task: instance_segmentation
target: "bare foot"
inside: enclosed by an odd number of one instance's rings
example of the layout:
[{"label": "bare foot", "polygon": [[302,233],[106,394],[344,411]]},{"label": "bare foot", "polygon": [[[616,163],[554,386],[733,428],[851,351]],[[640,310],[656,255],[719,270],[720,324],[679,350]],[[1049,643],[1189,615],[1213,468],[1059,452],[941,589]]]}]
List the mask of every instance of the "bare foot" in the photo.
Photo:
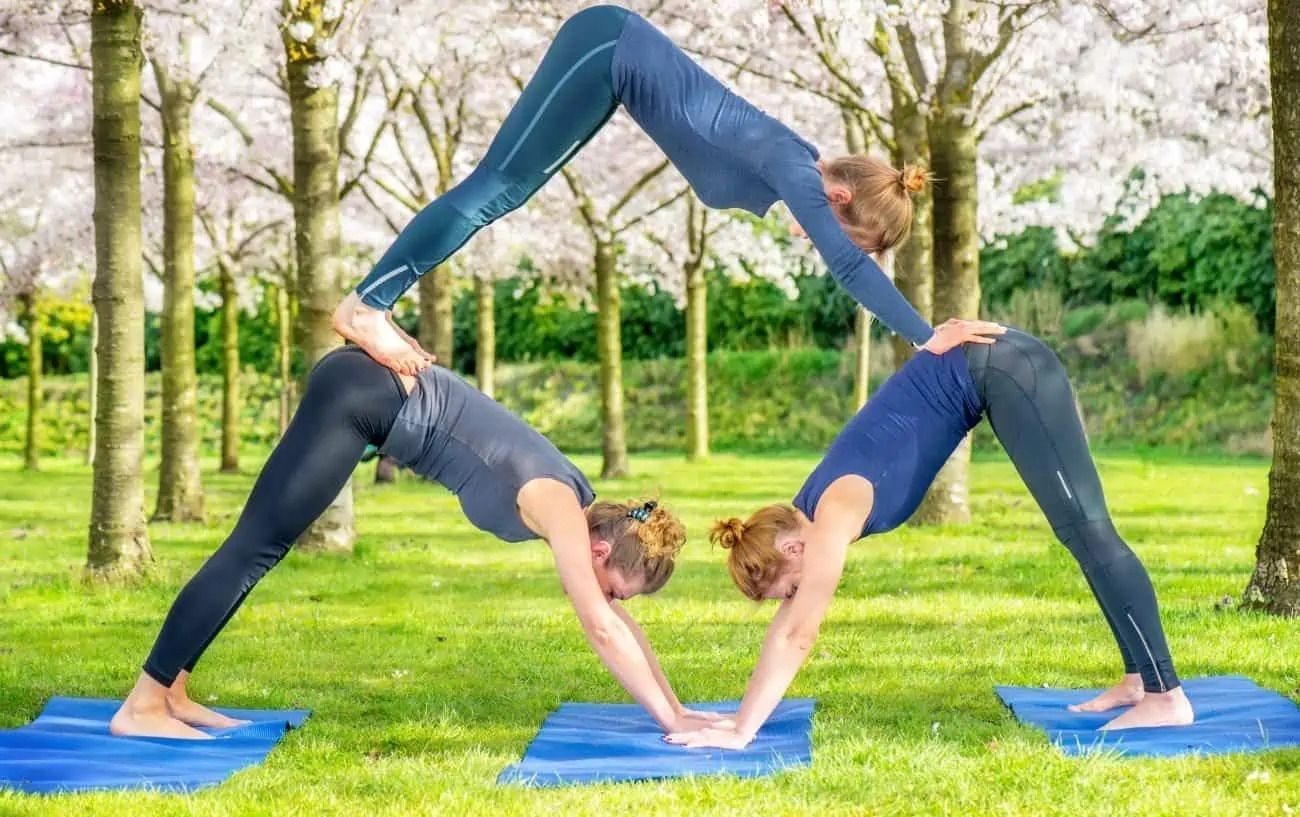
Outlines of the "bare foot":
[{"label": "bare foot", "polygon": [[1166,693],[1146,693],[1142,701],[1101,727],[1102,730],[1117,730],[1140,727],[1184,726],[1193,723],[1194,719],[1193,707],[1180,686]]},{"label": "bare foot", "polygon": [[406,333],[393,317],[391,312],[385,313],[388,321],[397,334],[401,337],[420,355],[425,358],[431,363],[437,360],[436,356],[424,349],[420,343],[413,337]]},{"label": "bare foot", "polygon": [[186,696],[169,696],[167,702],[167,709],[173,717],[191,726],[214,728],[229,728],[247,725],[251,721],[234,719],[210,709],[193,701]]},{"label": "bare foot", "polygon": [[1143,683],[1139,674],[1126,674],[1121,682],[1092,699],[1083,703],[1068,705],[1068,710],[1072,712],[1104,712],[1118,707],[1136,704],[1143,700],[1144,694]]},{"label": "bare foot", "polygon": [[400,374],[414,375],[430,365],[429,361],[408,344],[389,321],[387,313],[365,305],[353,291],[344,300],[335,311],[332,322],[335,330],[345,338],[357,344],[378,362]]},{"label": "bare foot", "polygon": [[207,740],[210,736],[169,715],[165,702],[156,707],[148,704],[133,703],[129,697],[110,721],[109,730],[111,734],[119,736],[139,736]]}]

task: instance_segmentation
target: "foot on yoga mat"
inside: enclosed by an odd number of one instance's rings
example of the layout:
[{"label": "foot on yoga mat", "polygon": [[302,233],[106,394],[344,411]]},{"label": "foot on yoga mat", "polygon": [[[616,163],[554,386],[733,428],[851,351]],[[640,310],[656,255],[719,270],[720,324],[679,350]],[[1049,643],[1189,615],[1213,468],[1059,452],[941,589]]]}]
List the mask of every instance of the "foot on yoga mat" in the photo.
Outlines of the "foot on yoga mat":
[{"label": "foot on yoga mat", "polygon": [[[537,787],[660,779],[699,775],[727,774],[742,777],[759,777],[791,767],[807,765],[811,760],[810,732],[814,701],[810,699],[790,699],[781,703],[750,745],[740,752],[715,749],[688,749],[663,742],[663,731],[638,705],[565,703],[547,718],[520,763],[508,767],[498,776],[497,784],[514,783]],[[735,712],[739,701],[689,705],[694,710]]]},{"label": "foot on yoga mat", "polygon": [[1261,751],[1290,746],[1300,746],[1300,706],[1279,693],[1263,688],[1242,676],[1217,676],[1184,680],[1183,687],[1195,711],[1196,721],[1190,726],[1128,729],[1102,732],[1097,729],[1124,710],[1118,709],[1101,713],[1068,712],[1067,705],[1087,701],[1101,690],[1063,689],[999,686],[994,689],[1018,720],[1045,730],[1052,742],[1068,755],[1108,752],[1132,756],[1166,756],[1186,754],[1218,754]]},{"label": "foot on yoga mat", "polygon": [[107,725],[121,703],[113,700],[54,697],[32,723],[15,729],[0,730],[0,788],[33,793],[141,789],[186,792],[217,784],[238,770],[261,763],[288,729],[298,727],[308,718],[309,710],[217,710],[233,718],[251,721],[248,725],[226,729],[203,729],[214,737],[212,741],[112,736]]}]

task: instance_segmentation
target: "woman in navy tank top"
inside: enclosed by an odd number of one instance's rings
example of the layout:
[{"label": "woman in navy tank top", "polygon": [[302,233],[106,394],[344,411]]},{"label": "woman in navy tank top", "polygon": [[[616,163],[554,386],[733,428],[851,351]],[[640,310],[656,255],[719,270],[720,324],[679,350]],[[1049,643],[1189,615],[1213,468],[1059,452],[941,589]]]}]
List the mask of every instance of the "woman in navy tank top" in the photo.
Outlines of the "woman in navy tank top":
[{"label": "woman in navy tank top", "polygon": [[716,522],[712,538],[728,550],[728,568],[735,583],[748,598],[781,600],[735,722],[669,737],[690,746],[744,747],[776,707],[808,654],[841,576],[848,546],[858,539],[901,525],[916,509],[937,472],[961,440],[985,416],[1056,534],[1077,560],[1116,640],[1125,674],[1120,683],[1094,699],[1070,707],[1076,711],[1100,712],[1132,704],[1102,729],[1186,725],[1195,717],[1175,672],[1159,616],[1155,593],[1145,568],[1117,532],[1111,520],[1064,367],[1052,350],[1034,336],[1009,328],[993,342],[977,341],[937,354],[921,350],[889,379],[839,434],[790,505],[768,505],[744,520],[733,518]]}]

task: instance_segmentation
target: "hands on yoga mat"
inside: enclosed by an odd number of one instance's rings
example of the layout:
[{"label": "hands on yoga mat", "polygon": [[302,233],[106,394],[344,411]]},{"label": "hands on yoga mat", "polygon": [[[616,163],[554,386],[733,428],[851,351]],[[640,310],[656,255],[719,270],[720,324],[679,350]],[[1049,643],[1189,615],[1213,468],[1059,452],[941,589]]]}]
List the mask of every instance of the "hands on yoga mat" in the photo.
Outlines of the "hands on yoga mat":
[{"label": "hands on yoga mat", "polygon": [[[534,787],[660,779],[699,775],[729,774],[741,777],[759,777],[791,767],[807,765],[811,759],[810,732],[814,701],[810,699],[788,699],[782,702],[745,750],[688,749],[663,742],[663,731],[639,705],[566,703],[548,717],[520,762],[505,769],[498,778],[498,784],[517,783]],[[735,712],[740,701],[689,705],[694,711]]]},{"label": "hands on yoga mat", "polygon": [[998,686],[996,692],[1018,720],[1045,730],[1052,742],[1068,755],[1108,752],[1131,756],[1166,756],[1186,754],[1219,754],[1262,751],[1287,746],[1300,746],[1300,706],[1276,692],[1262,688],[1246,677],[1218,676],[1184,680],[1183,687],[1194,708],[1197,720],[1191,726],[1132,729],[1102,732],[1097,729],[1117,713],[1077,713],[1066,710],[1068,705],[1089,699],[1101,690],[1059,689]]},{"label": "hands on yoga mat", "polygon": [[32,723],[16,729],[0,730],[0,787],[31,793],[142,789],[187,792],[220,783],[238,770],[261,763],[287,730],[302,725],[310,711],[221,709],[222,714],[252,722],[232,729],[204,730],[215,737],[211,741],[156,738],[118,737],[109,734],[108,723],[121,703],[115,700],[54,697]]}]

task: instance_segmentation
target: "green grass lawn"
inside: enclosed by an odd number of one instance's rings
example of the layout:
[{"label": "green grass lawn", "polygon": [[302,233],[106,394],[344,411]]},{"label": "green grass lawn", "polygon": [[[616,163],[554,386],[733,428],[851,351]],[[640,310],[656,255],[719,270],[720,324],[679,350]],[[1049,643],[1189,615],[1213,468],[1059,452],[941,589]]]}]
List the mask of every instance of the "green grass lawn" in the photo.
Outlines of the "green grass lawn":
[{"label": "green grass lawn", "polygon": [[[506,545],[472,529],[443,489],[408,479],[396,486],[369,485],[370,467],[359,470],[357,555],[350,558],[291,555],[260,587],[201,663],[192,686],[197,698],[217,705],[312,708],[315,715],[258,766],[195,796],[119,793],[32,798],[0,793],[0,814],[387,815],[771,814],[1300,815],[1300,749],[1245,756],[1144,760],[1064,758],[1037,731],[1015,723],[993,694],[993,684],[1100,686],[1117,678],[1116,649],[1073,561],[1055,541],[1009,464],[998,456],[974,466],[974,525],[948,529],[904,529],[857,544],[823,635],[791,693],[818,698],[812,767],[758,780],[712,779],[543,790],[495,787],[496,773],[519,757],[545,715],[562,701],[624,701],[624,695],[591,654],[561,594],[544,544]],[[40,475],[23,474],[14,459],[0,462],[0,727],[27,723],[51,695],[122,696],[129,687],[175,592],[230,529],[252,476],[204,473],[211,513],[207,526],[153,525],[150,532],[156,560],[148,580],[126,588],[87,588],[79,580],[88,519],[89,470],[69,462],[50,462]],[[1240,594],[1248,576],[1265,503],[1266,462],[1119,453],[1102,457],[1103,476],[1119,526],[1152,571],[1179,671],[1185,676],[1238,673],[1300,698],[1300,624],[1216,608],[1217,601]],[[658,596],[630,601],[685,701],[739,697],[772,610],[746,601],[733,589],[705,535],[710,519],[792,496],[814,456],[720,456],[705,465],[688,465],[678,457],[641,455],[633,479],[597,483],[602,495],[619,499],[657,491],[685,517],[691,537],[675,578]],[[578,464],[594,473],[599,463],[586,456]]]}]

